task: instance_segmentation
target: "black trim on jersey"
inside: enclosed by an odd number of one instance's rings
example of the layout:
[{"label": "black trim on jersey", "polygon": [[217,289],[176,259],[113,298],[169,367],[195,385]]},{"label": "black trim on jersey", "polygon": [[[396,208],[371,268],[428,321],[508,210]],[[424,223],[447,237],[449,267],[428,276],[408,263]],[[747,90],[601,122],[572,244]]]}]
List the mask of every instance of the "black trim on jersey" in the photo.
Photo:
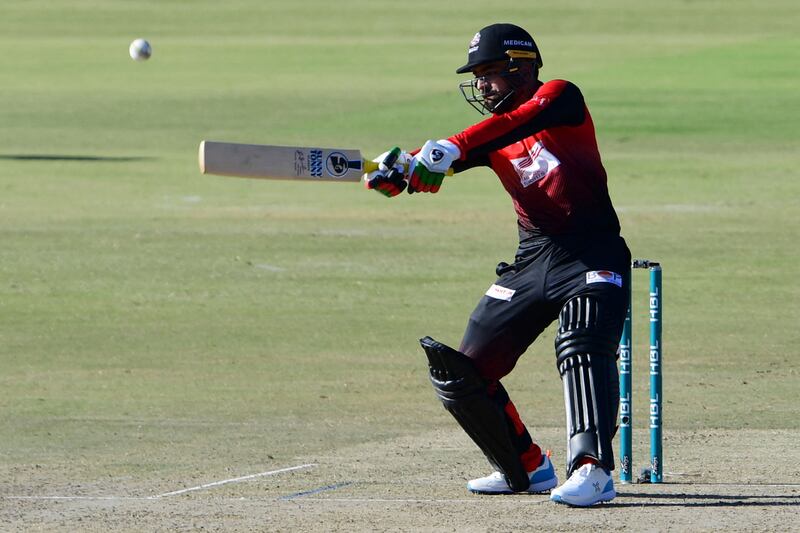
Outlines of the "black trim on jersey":
[{"label": "black trim on jersey", "polygon": [[456,172],[477,166],[488,165],[488,154],[492,152],[506,147],[545,129],[562,126],[578,126],[584,122],[586,116],[584,99],[578,87],[568,81],[562,92],[555,97],[550,103],[530,120],[519,125],[509,132],[482,145],[476,147],[468,151],[465,160],[459,161],[461,169],[457,171],[457,165],[453,165]]}]

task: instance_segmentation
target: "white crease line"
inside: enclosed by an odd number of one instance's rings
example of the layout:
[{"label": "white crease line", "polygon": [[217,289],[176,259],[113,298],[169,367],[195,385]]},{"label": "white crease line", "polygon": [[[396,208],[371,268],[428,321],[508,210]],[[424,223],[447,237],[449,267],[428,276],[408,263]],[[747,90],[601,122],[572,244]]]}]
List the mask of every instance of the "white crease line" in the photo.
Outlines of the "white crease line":
[{"label": "white crease line", "polygon": [[[497,499],[482,498],[462,499],[424,499],[402,498],[395,499],[385,498],[312,498],[304,497],[302,501],[348,503],[464,503],[497,502]],[[0,496],[0,500],[60,501],[151,501],[173,493],[168,493],[165,495],[142,497],[96,496],[21,496],[17,495],[5,496]],[[305,495],[301,493],[291,498],[282,497],[277,499],[271,498],[225,498],[220,501],[234,502],[249,501],[257,502],[294,501],[298,495]],[[523,502],[519,498],[517,501],[528,504],[535,503],[544,503],[537,501],[529,501]],[[321,492],[320,488],[309,492],[314,494]],[[334,486],[321,488],[325,490],[331,490]],[[504,500],[508,502],[512,500]]]},{"label": "white crease line", "polygon": [[738,488],[756,488],[760,487],[779,488],[800,488],[800,483],[769,483],[747,482],[741,483],[719,482],[704,482],[700,481],[695,483],[690,482],[673,484],[672,486],[678,487],[691,486],[728,486]]},{"label": "white crease line", "polygon": [[[447,503],[470,503],[472,504],[486,502],[497,504],[499,499],[489,497],[485,498],[477,497],[466,499],[424,499],[402,498],[393,499],[389,498],[304,498],[301,500],[289,500],[294,501],[328,502],[343,503]],[[547,498],[534,500],[528,499],[524,496],[522,498],[504,499],[502,503],[521,503],[527,505],[550,503],[549,496],[545,495],[540,496],[547,496]],[[538,496],[534,493],[533,496]]]},{"label": "white crease line", "polygon": [[296,466],[239,477],[235,478],[218,481],[184,489],[169,492],[149,497],[146,499],[156,499],[183,494],[191,492],[219,486],[231,483],[239,482],[261,477],[269,476],[281,473],[317,466],[316,464],[305,464]]},{"label": "white crease line", "polygon": [[0,499],[11,500],[50,501],[73,501],[77,500],[92,501],[145,501],[151,499],[150,497],[129,497],[107,496],[13,496],[0,496]]}]

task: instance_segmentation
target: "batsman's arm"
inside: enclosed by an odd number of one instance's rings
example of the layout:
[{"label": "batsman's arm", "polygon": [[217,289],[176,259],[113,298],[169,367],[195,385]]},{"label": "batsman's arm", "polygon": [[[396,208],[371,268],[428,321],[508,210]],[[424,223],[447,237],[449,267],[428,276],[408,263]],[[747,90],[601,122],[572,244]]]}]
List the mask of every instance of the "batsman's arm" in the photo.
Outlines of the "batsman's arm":
[{"label": "batsman's arm", "polygon": [[542,85],[532,98],[513,111],[488,118],[454,135],[448,139],[461,149],[461,162],[480,158],[491,152],[501,149],[545,129],[562,126],[578,126],[586,120],[586,109],[584,99],[578,87],[571,83],[563,80],[551,80]]}]

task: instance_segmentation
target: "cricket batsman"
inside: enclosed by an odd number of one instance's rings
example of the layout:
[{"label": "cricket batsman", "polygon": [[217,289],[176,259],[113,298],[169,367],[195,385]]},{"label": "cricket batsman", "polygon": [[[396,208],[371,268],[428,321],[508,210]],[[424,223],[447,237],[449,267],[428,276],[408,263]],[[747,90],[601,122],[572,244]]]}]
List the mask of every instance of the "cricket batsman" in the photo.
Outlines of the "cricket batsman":
[{"label": "cricket batsman", "polygon": [[[468,45],[468,61],[455,72],[474,76],[459,86],[467,102],[487,118],[445,139],[427,141],[420,149],[407,153],[395,148],[376,159],[381,169],[366,176],[366,187],[391,197],[406,190],[410,193],[437,193],[449,168],[458,173],[482,165],[492,169],[511,198],[518,218],[519,246],[512,264],[499,263],[495,281],[490,284],[471,315],[458,350],[428,337],[420,340],[429,362],[430,381],[446,409],[481,449],[496,472],[467,482],[468,491],[484,494],[532,493],[550,491],[551,501],[574,506],[589,506],[616,497],[611,471],[616,467],[612,447],[619,402],[619,378],[615,356],[628,304],[630,252],[620,233],[620,225],[608,193],[606,173],[601,161],[591,117],[579,88],[566,80],[539,80],[542,58],[531,34],[516,25],[503,23],[490,25],[477,32]],[[554,357],[564,390],[567,435],[566,466],[567,481],[559,487],[554,466],[531,437],[501,381],[536,338],[558,318]]]}]

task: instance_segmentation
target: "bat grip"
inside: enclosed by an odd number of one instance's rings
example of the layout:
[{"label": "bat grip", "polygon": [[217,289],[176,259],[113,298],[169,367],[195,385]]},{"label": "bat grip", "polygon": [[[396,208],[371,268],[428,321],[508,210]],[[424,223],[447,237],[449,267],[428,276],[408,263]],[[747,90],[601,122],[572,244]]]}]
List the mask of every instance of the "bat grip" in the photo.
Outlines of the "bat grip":
[{"label": "bat grip", "polygon": [[401,153],[400,147],[394,147],[389,151],[387,155],[379,165],[379,169],[382,171],[387,172],[394,166],[398,159]]},{"label": "bat grip", "polygon": [[[375,171],[380,169],[380,164],[376,162],[368,160],[365,160],[363,166],[364,172],[368,174]],[[444,173],[448,176],[454,175],[454,172],[452,168],[450,168]],[[408,165],[403,165],[405,173],[408,173],[409,169],[408,170]]]}]

